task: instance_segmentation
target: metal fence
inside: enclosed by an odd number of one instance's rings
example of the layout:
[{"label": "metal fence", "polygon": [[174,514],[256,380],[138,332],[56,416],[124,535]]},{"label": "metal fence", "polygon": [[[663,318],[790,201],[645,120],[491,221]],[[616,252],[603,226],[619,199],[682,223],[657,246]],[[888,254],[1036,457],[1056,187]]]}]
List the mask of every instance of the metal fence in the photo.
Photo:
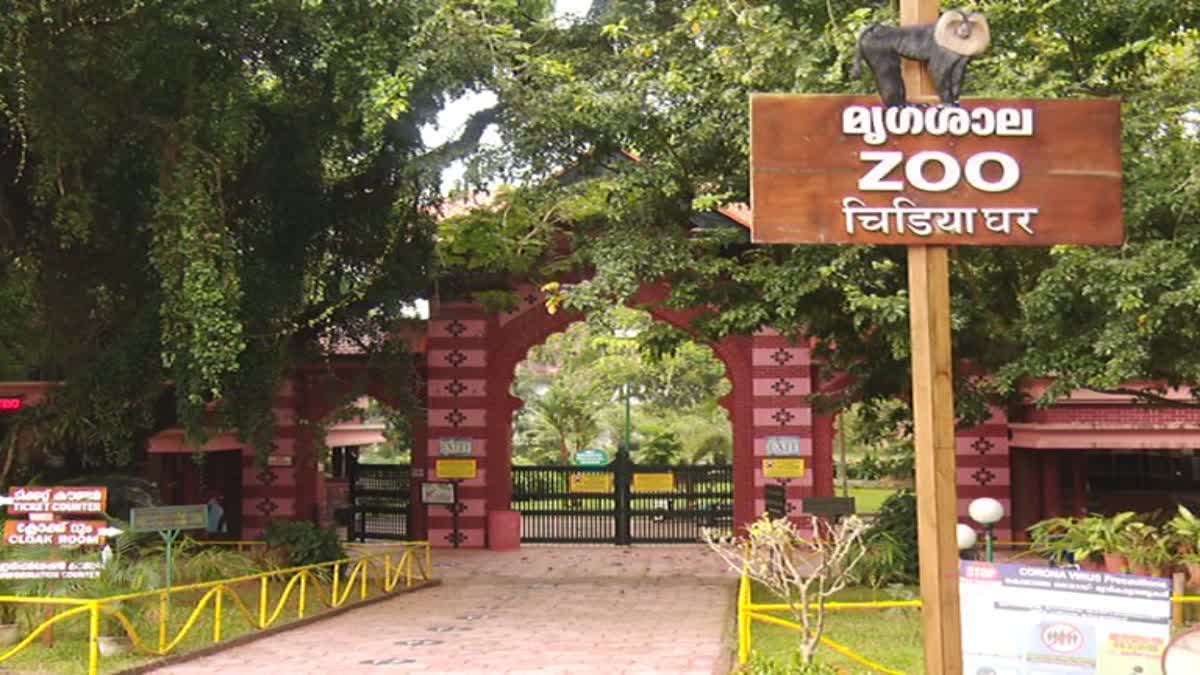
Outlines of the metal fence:
[{"label": "metal fence", "polygon": [[533,543],[679,543],[700,541],[705,527],[723,534],[732,534],[733,498],[732,467],[725,465],[703,466],[641,466],[619,461],[603,467],[544,466],[513,466],[513,509],[522,513],[522,541]]}]

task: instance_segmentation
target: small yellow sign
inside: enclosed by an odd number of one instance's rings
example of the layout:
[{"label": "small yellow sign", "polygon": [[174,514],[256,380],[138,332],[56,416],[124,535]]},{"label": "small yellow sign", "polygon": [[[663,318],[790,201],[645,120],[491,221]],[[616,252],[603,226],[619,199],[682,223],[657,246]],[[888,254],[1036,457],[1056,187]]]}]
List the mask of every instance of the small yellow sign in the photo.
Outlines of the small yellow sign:
[{"label": "small yellow sign", "polygon": [[569,475],[569,491],[573,493],[613,493],[613,474],[608,472],[578,472]]},{"label": "small yellow sign", "polygon": [[763,473],[766,478],[786,479],[787,478],[799,478],[804,476],[806,472],[806,464],[804,459],[800,458],[764,458],[762,461]]},{"label": "small yellow sign", "polygon": [[477,473],[477,463],[476,459],[436,459],[435,470],[437,479],[472,479],[476,477]]},{"label": "small yellow sign", "polygon": [[675,488],[674,479],[674,474],[669,472],[662,473],[634,473],[632,483],[632,492],[674,492]]}]

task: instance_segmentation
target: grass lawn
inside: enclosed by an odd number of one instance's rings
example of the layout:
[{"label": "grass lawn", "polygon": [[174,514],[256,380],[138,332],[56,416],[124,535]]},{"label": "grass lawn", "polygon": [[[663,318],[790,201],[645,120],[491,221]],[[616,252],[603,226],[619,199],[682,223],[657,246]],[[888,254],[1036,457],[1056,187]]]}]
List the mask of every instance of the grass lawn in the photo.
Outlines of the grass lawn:
[{"label": "grass lawn", "polygon": [[896,488],[885,488],[851,487],[849,491],[851,496],[855,498],[855,507],[857,513],[877,513],[885,500],[890,496],[898,491]]},{"label": "grass lawn", "polygon": [[[920,611],[917,607],[881,610],[867,609],[829,611],[827,615],[825,635],[855,652],[880,664],[907,673],[921,673],[924,669],[921,640]],[[786,657],[796,649],[798,633],[778,626],[755,622],[752,627],[753,652],[777,658]],[[874,672],[840,655],[823,645],[818,651],[818,659],[855,674]],[[895,600],[887,591],[876,591],[865,588],[852,588],[838,595],[837,600],[850,601]],[[771,602],[766,590],[755,587],[755,601]],[[916,587],[905,587],[915,598],[917,593]],[[777,615],[790,620],[790,614],[784,612]]]}]

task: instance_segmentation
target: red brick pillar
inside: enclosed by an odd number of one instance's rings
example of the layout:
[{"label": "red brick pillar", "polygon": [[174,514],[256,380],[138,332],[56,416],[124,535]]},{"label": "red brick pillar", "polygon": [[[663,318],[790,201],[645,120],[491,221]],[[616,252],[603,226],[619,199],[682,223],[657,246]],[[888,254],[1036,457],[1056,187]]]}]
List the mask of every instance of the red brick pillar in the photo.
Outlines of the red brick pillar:
[{"label": "red brick pillar", "polygon": [[990,417],[985,423],[973,428],[956,432],[956,464],[958,509],[959,521],[978,527],[969,519],[968,510],[970,502],[977,498],[988,497],[998,500],[1004,507],[1005,516],[995,527],[996,537],[1002,541],[1011,540],[1013,533],[1012,481],[1007,416],[1005,410],[993,405]]}]

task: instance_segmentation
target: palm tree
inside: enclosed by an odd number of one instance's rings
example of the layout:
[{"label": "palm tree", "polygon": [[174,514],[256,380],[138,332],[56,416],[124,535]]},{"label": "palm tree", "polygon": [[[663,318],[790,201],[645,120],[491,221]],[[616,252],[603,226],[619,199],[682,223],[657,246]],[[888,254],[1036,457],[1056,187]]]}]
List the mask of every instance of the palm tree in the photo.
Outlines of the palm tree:
[{"label": "palm tree", "polygon": [[527,407],[531,414],[531,420],[535,433],[557,445],[562,463],[569,463],[573,452],[577,452],[593,441],[600,434],[599,407],[596,386],[574,386],[563,380],[557,380],[542,395],[528,402]]}]

